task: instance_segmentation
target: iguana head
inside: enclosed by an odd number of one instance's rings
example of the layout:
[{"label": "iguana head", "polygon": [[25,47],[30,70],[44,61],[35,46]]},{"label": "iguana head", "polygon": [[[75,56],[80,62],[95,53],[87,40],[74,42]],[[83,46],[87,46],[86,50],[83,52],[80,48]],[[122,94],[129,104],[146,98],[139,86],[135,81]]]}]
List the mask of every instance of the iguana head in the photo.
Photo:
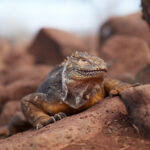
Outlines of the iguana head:
[{"label": "iguana head", "polygon": [[74,54],[69,57],[63,62],[62,83],[62,100],[68,105],[73,108],[77,109],[85,104],[87,100],[84,98],[86,94],[90,93],[95,86],[95,85],[100,84],[103,80],[106,74],[107,70],[107,66],[103,59],[99,58],[100,57],[93,56],[85,52],[75,52]]},{"label": "iguana head", "polygon": [[75,52],[74,54],[67,58],[66,62],[65,60],[66,68],[66,73],[68,78],[74,80],[90,80],[98,78],[96,79],[101,79],[103,80],[105,73],[106,75],[107,70],[107,66],[103,59],[99,58],[100,57],[93,56],[89,54],[86,52]]}]

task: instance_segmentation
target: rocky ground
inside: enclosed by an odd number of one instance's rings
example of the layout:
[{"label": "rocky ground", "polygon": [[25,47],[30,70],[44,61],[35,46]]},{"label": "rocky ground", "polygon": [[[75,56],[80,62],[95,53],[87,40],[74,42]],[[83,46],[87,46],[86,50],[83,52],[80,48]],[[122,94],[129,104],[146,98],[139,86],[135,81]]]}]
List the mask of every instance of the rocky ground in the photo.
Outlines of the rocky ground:
[{"label": "rocky ground", "polygon": [[0,126],[6,125],[10,119],[16,112],[20,110],[20,104],[19,100],[24,96],[35,91],[53,67],[60,63],[67,56],[76,50],[87,51],[92,54],[102,57],[108,63],[109,71],[109,76],[131,83],[139,82],[141,85],[122,92],[120,97],[108,97],[106,98],[98,104],[83,112],[66,118],[55,123],[47,126],[37,131],[33,129],[17,134],[5,139],[0,139],[0,150],[30,150],[34,149],[39,150],[47,150],[51,149],[58,150],[60,149],[65,150],[85,150],[98,149],[107,150],[138,150],[136,149],[145,150],[150,149],[150,95],[150,29],[144,20],[142,20],[140,13],[123,17],[110,18],[102,27],[99,32],[98,37],[89,37],[81,38],[69,33],[55,29],[45,28],[41,29],[34,39],[30,44],[18,45],[13,45],[8,41],[4,40],[0,40],[0,112]]}]

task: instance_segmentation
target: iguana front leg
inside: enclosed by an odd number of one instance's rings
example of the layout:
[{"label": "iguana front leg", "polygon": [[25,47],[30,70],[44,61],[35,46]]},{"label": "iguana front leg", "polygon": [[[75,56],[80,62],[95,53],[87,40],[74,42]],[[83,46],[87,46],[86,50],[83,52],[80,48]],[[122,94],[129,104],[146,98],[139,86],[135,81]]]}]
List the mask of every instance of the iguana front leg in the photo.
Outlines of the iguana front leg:
[{"label": "iguana front leg", "polygon": [[48,124],[56,122],[57,120],[61,120],[63,118],[67,116],[65,115],[67,114],[63,113],[67,108],[67,106],[66,105],[59,102],[57,100],[52,103],[48,103],[47,100],[46,94],[40,93],[35,93],[28,95],[22,98],[21,103],[21,105],[22,111],[27,119],[32,125],[38,129]]},{"label": "iguana front leg", "polygon": [[114,96],[118,95],[123,91],[128,88],[133,87],[138,85],[140,84],[131,84],[120,81],[115,79],[107,78],[104,80],[104,86],[106,91],[110,96]]}]

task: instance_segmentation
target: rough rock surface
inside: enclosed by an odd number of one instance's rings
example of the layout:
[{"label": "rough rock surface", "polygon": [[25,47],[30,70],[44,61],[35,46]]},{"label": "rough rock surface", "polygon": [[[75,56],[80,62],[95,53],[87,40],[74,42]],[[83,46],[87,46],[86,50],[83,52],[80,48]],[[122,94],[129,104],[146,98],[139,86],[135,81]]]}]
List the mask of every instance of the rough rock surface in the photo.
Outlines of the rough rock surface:
[{"label": "rough rock surface", "polygon": [[109,68],[109,74],[113,77],[121,79],[128,78],[132,80],[137,72],[147,64],[150,62],[150,54],[148,44],[143,40],[135,37],[121,36],[114,36],[108,40],[107,41],[101,50],[100,55],[108,64]]},{"label": "rough rock surface", "polygon": [[71,116],[57,122],[49,125],[37,131],[33,129],[22,133],[17,134],[6,139],[0,141],[0,150],[22,150],[26,149],[47,150],[51,149],[55,150],[59,150],[61,149],[66,150],[73,149],[71,150],[78,149],[85,149],[89,150],[94,149],[104,149],[109,150],[111,146],[111,150],[130,148],[136,149],[139,148],[149,148],[150,141],[143,141],[136,132],[136,131],[131,125],[128,120],[126,116],[126,112],[125,107],[118,97],[112,98],[107,98],[102,101],[98,104],[83,112],[76,115]]},{"label": "rough rock surface", "polygon": [[101,131],[105,125],[105,124],[110,123],[114,120],[114,118],[122,113],[126,114],[125,113],[125,107],[121,102],[118,97],[111,99],[106,99],[99,104],[82,113],[68,117],[64,119],[53,124],[47,126],[38,131],[37,131],[33,129],[29,131],[15,135],[7,139],[1,140],[0,143],[0,149],[3,148],[3,150],[8,149],[14,150],[29,149],[35,149],[37,150],[42,148],[44,150],[53,148],[54,150],[59,149],[65,147],[71,143],[76,143],[76,144],[82,140],[87,140],[91,138]]},{"label": "rough rock surface", "polygon": [[59,30],[48,28],[42,28],[36,37],[34,41],[31,45],[28,50],[29,53],[33,55],[36,63],[39,64],[48,64],[55,65],[60,63],[65,57],[69,55],[73,52],[77,50],[84,50],[86,47],[80,39],[74,35],[70,33]]},{"label": "rough rock surface", "polygon": [[127,109],[128,115],[131,121],[135,126],[140,133],[142,135],[148,138],[150,138],[150,85],[148,84],[149,85],[137,86],[139,87],[130,88],[121,93],[121,98],[125,105]]},{"label": "rough rock surface", "polygon": [[103,45],[107,40],[115,35],[122,35],[131,37],[135,37],[140,38],[146,41],[150,47],[150,31],[148,26],[144,20],[142,19],[142,15],[141,13],[137,13],[128,16],[120,17],[115,17],[110,19],[102,25],[99,35],[100,43],[100,47],[103,46]]},{"label": "rough rock surface", "polygon": [[138,71],[135,77],[135,82],[141,83],[142,84],[146,84],[150,83],[150,64],[147,64],[147,65],[142,68],[142,69]]}]

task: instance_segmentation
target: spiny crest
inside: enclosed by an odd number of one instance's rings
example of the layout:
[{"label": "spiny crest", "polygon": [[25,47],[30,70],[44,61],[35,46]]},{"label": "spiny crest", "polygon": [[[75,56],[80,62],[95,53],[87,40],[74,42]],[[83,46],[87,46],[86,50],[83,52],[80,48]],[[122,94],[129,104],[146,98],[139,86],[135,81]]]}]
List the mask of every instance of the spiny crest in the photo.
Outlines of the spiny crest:
[{"label": "spiny crest", "polygon": [[84,56],[88,56],[90,55],[86,52],[81,52],[77,51],[70,56],[72,57],[79,57]]},{"label": "spiny crest", "polygon": [[73,52],[71,56],[67,56],[64,60],[61,65],[67,64],[65,63],[67,62],[71,59],[73,58],[84,57],[82,56],[86,57],[85,56],[89,57],[89,54],[86,52],[82,52],[76,51],[74,54]]}]

